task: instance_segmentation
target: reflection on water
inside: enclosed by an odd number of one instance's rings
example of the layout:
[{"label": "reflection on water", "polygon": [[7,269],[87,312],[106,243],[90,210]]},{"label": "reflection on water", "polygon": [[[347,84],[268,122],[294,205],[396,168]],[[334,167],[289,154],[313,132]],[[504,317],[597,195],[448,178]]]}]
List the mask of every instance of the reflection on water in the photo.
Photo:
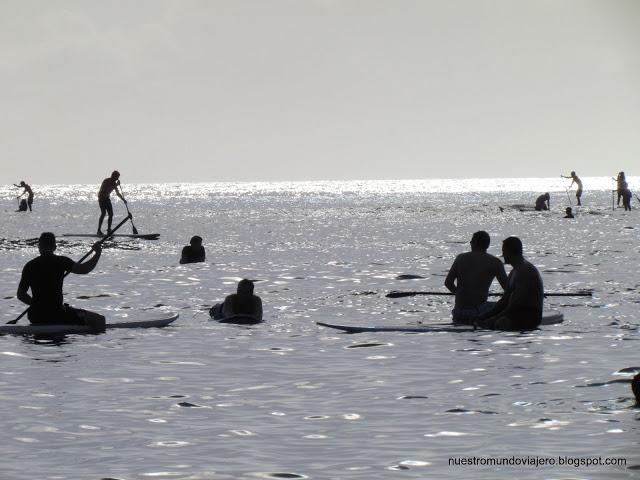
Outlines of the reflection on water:
[{"label": "reflection on water", "polygon": [[[329,478],[630,478],[637,474],[640,424],[629,383],[636,372],[639,330],[635,306],[640,302],[636,272],[638,213],[610,212],[610,191],[586,191],[584,209],[569,223],[561,218],[565,192],[557,196],[557,211],[539,214],[505,206],[530,203],[538,191],[558,191],[546,181],[366,182],[128,186],[127,193],[138,230],[161,233],[159,241],[119,240],[108,242],[97,269],[87,276],[71,275],[65,283],[65,298],[76,307],[93,309],[116,321],[160,311],[180,311],[180,318],[172,329],[111,331],[99,336],[67,336],[58,340],[0,337],[0,411],[4,433],[2,471],[10,479],[55,478],[182,478],[186,479]],[[594,289],[594,298],[547,298],[547,307],[563,310],[567,322],[528,334],[468,333],[344,335],[316,327],[315,321],[368,325],[434,324],[448,321],[452,298],[421,296],[391,299],[384,296],[391,290],[440,290],[449,265],[477,229],[487,229],[493,238],[492,252],[497,254],[501,238],[514,234],[523,238],[526,255],[540,267],[548,291]],[[1,320],[12,320],[24,307],[14,296],[22,265],[38,253],[34,240],[42,231],[90,233],[96,224],[95,186],[39,187],[37,208],[31,215],[13,214],[8,191],[0,190],[7,203],[0,235]],[[448,457],[471,453],[480,456],[515,455],[624,456],[629,462],[625,468],[488,470],[448,466]],[[257,278],[256,291],[264,299],[266,323],[255,326],[222,325],[210,320],[207,309],[233,291],[240,278]],[[177,265],[180,251],[194,233],[203,236],[208,260],[203,264]],[[65,238],[59,242],[59,253],[78,259],[90,248],[92,240]],[[116,203],[116,218],[125,215],[121,204]],[[42,454],[55,444],[55,455]]]}]

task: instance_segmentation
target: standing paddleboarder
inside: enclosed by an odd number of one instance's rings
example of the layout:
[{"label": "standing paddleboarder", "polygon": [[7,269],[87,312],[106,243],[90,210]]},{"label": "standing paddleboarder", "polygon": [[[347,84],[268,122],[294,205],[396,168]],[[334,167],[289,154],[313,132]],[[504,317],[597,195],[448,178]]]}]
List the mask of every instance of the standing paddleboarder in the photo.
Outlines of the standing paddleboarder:
[{"label": "standing paddleboarder", "polygon": [[21,181],[19,185],[14,184],[15,187],[24,189],[23,193],[17,197],[19,199],[25,195],[26,193],[27,195],[27,204],[29,211],[32,211],[32,206],[34,198],[34,195],[32,189],[25,181]]},{"label": "standing paddleboarder", "polygon": [[113,171],[110,177],[103,180],[98,195],[98,201],[101,213],[99,219],[99,224],[97,232],[98,236],[105,236],[101,230],[102,224],[106,213],[108,216],[107,223],[108,233],[110,233],[111,229],[113,214],[113,208],[110,197],[111,192],[115,190],[116,194],[126,205],[127,203],[120,191],[118,190],[120,173],[117,171]]},{"label": "standing paddleboarder", "polygon": [[576,194],[577,205],[581,207],[581,196],[583,192],[583,186],[582,182],[578,176],[577,176],[575,171],[571,171],[570,176],[561,175],[561,178],[572,179],[572,181],[568,188],[570,189],[573,185],[575,183],[577,187]]}]

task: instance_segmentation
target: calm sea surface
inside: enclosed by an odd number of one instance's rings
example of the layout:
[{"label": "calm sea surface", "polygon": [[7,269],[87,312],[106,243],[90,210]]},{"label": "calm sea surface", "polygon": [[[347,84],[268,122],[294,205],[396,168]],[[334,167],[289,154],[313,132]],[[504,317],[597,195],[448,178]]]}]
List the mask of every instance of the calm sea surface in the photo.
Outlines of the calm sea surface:
[{"label": "calm sea surface", "polygon": [[[99,312],[112,321],[151,317],[161,311],[181,313],[173,327],[154,330],[111,331],[99,336],[69,336],[57,342],[10,336],[0,337],[0,478],[5,479],[357,479],[487,478],[502,479],[640,479],[640,409],[634,407],[629,380],[640,368],[638,267],[640,212],[612,211],[611,179],[585,178],[584,206],[573,221],[561,218],[571,199],[564,190],[569,182],[558,178],[424,181],[123,185],[139,232],[160,234],[160,241],[108,241],[97,269],[87,276],[70,275],[64,285],[67,302]],[[482,228],[492,235],[491,253],[497,254],[503,237],[521,236],[527,257],[540,268],[548,292],[593,288],[594,298],[548,297],[547,308],[563,311],[566,323],[527,334],[497,333],[375,333],[348,335],[316,326],[316,321],[361,325],[433,324],[449,321],[450,297],[385,298],[390,290],[440,290],[454,256],[467,250],[471,234]],[[0,187],[0,321],[7,322],[24,309],[14,296],[23,264],[38,254],[34,239],[44,230],[59,235],[59,253],[78,259],[90,248],[91,240],[60,236],[64,233],[94,233],[97,227],[96,185],[35,186],[34,213],[16,213],[16,188]],[[266,323],[250,328],[216,324],[208,318],[207,308],[233,291],[240,278],[257,279],[256,291],[264,300]],[[554,458],[555,466],[452,466],[449,458]],[[207,263],[178,266],[179,252],[194,233],[204,237]],[[559,466],[559,459],[626,458],[626,466]],[[521,212],[511,205],[530,204],[544,191],[551,191],[552,212]],[[116,222],[125,215],[123,204],[115,201]],[[402,281],[403,274],[422,277]],[[640,178],[629,178],[632,190]]]}]

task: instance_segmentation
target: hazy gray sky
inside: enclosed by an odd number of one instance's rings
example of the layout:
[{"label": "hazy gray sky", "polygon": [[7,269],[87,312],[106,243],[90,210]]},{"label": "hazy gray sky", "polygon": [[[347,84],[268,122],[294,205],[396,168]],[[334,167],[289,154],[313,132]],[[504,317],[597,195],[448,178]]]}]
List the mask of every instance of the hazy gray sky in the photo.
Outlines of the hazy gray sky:
[{"label": "hazy gray sky", "polygon": [[384,0],[232,0],[224,1],[98,0],[60,1],[0,0],[0,155],[2,184],[24,179],[36,183],[98,182],[117,167],[124,181],[182,181],[431,178],[511,176],[554,176],[573,169],[586,176],[640,171],[640,1],[598,0]]}]

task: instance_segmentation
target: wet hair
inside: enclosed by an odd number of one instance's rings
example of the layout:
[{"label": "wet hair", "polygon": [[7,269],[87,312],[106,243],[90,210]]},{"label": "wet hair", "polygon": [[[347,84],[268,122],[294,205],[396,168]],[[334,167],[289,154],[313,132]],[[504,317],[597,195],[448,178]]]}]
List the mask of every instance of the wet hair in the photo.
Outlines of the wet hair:
[{"label": "wet hair", "polygon": [[521,256],[523,253],[523,248],[521,240],[518,237],[512,236],[503,241],[503,249],[515,255]]},{"label": "wet hair", "polygon": [[111,178],[119,178],[120,174],[119,171],[115,170],[114,170],[111,175]]},{"label": "wet hair", "polygon": [[477,231],[472,235],[471,243],[483,249],[488,249],[490,242],[490,238],[489,234],[485,231]]},{"label": "wet hair", "polygon": [[202,237],[195,235],[190,240],[190,244],[191,246],[200,245],[202,244]]},{"label": "wet hair", "polygon": [[637,404],[640,405],[640,373],[638,373],[633,379],[631,383],[632,389],[633,392],[636,398]]},{"label": "wet hair", "polygon": [[51,249],[51,248],[55,249],[56,245],[56,241],[55,236],[52,232],[43,232],[40,236],[38,241],[38,245],[44,248]]},{"label": "wet hair", "polygon": [[247,279],[243,279],[238,283],[237,288],[237,294],[240,295],[252,295],[254,290],[254,286],[253,281]]}]

